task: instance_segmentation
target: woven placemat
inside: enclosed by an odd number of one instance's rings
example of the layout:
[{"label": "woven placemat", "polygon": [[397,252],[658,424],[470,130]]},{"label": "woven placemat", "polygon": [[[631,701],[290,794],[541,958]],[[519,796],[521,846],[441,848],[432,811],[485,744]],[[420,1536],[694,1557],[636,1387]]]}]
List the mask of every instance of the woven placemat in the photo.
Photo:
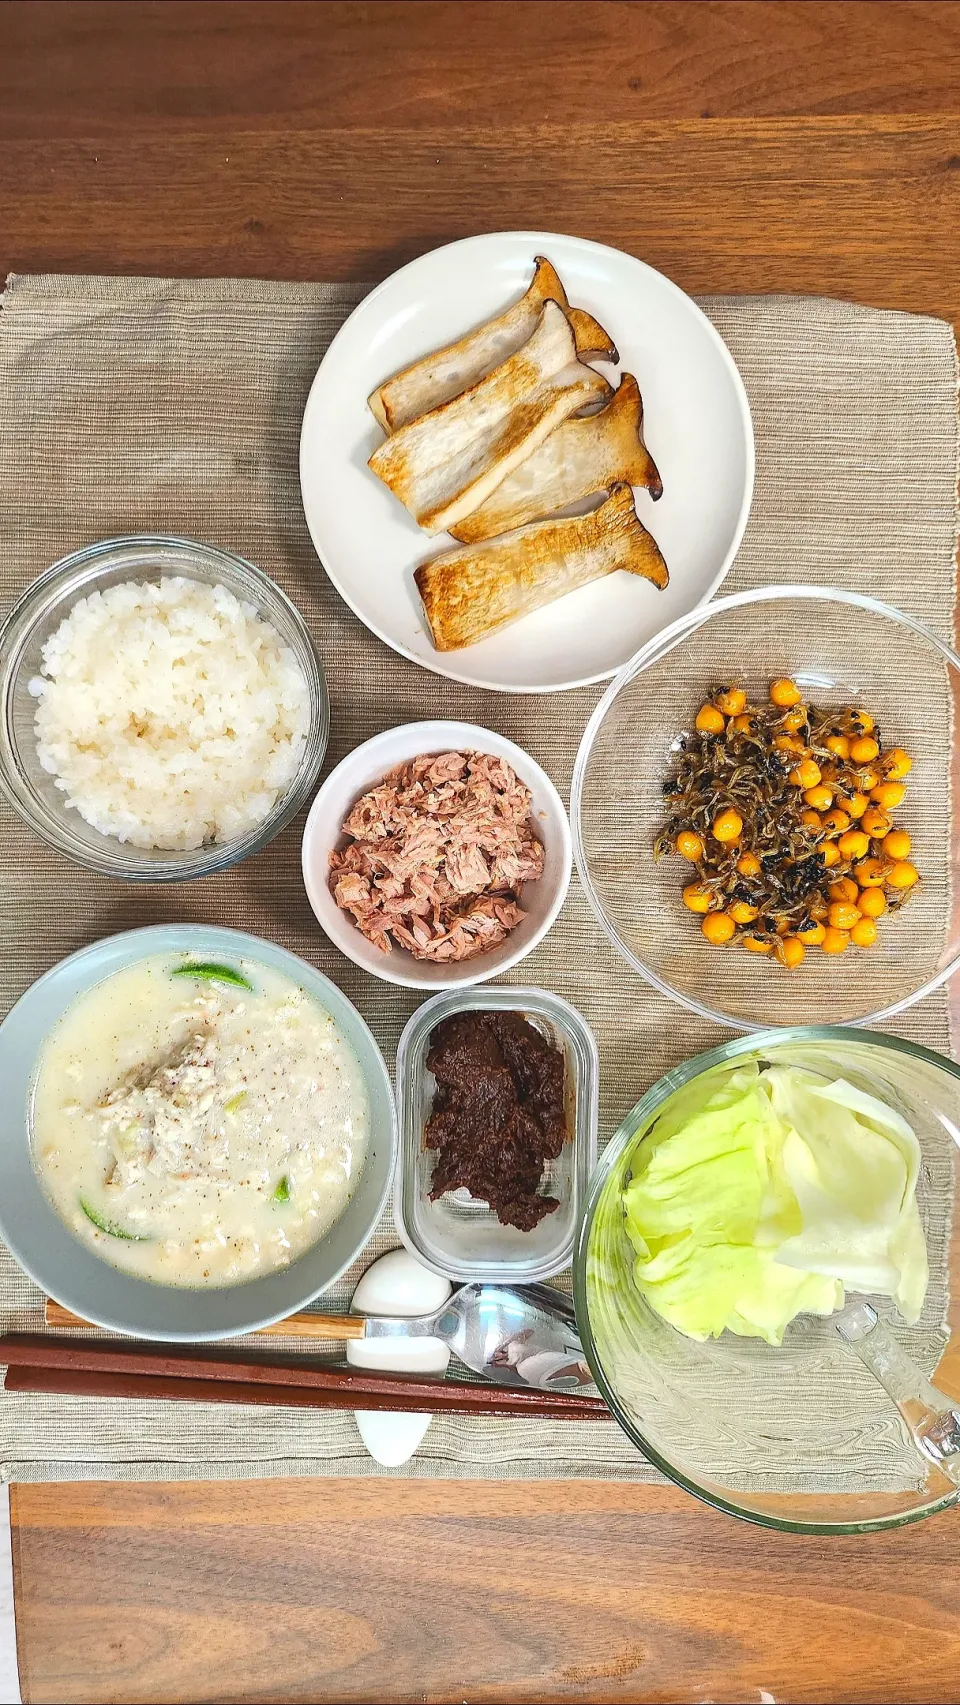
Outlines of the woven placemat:
[{"label": "woven placemat", "polygon": [[[300,504],[296,457],[302,408],[320,356],[364,287],[225,281],[28,277],[10,280],[0,321],[0,594],[6,606],[49,563],[80,544],[122,533],[161,530],[238,550],[278,581],[302,609],[323,657],[331,694],[333,730],[327,768],[359,741],[407,719],[448,716],[480,722],[522,743],[567,793],[574,754],[599,687],[548,698],[508,697],[461,687],[419,669],[372,639],[333,592],[312,551]],[[866,588],[952,637],[956,536],[956,356],[951,328],[939,321],[811,298],[711,298],[702,304],[730,346],[747,386],[756,425],[758,476],[753,516],[726,589],[797,580]],[[9,1479],[198,1478],[325,1473],[508,1478],[657,1478],[615,1427],[438,1418],[416,1457],[403,1470],[381,1470],[365,1455],[351,1415],[11,1396],[0,1399],[0,1472]],[[205,920],[277,939],[330,974],[364,1012],[389,1057],[418,996],[371,979],[344,960],[318,930],[302,891],[298,823],[239,869],[186,886],[127,886],[74,869],[38,842],[2,807],[0,857],[4,890],[0,997],[4,1011],[39,974],[67,953],[109,932],[155,922]],[[629,973],[612,954],[575,881],[561,920],[511,980],[550,987],[576,1003],[596,1033],[601,1053],[601,1142],[650,1083],[672,1064],[728,1035],[666,1002]],[[0,1255],[0,1325],[39,1329],[42,1299],[4,1251]],[[949,1048],[946,998],[940,991],[896,1022],[897,1031],[943,1051]],[[397,1242],[386,1221],[363,1260]],[[328,1299],[339,1307],[355,1284],[359,1266]]]}]

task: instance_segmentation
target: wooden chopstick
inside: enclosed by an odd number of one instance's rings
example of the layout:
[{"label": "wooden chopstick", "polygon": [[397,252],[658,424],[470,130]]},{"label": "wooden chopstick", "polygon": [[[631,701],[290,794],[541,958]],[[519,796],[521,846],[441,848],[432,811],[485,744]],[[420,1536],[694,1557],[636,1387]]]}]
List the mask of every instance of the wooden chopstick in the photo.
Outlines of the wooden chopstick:
[{"label": "wooden chopstick", "polygon": [[[332,1342],[363,1338],[365,1333],[363,1316],[326,1315],[309,1311],[302,1311],[271,1324],[257,1329],[257,1335],[273,1335]],[[48,1327],[77,1330],[93,1329],[93,1324],[72,1312],[49,1297],[45,1302],[45,1322]]]},{"label": "wooden chopstick", "polygon": [[[271,1363],[214,1354],[173,1354],[168,1351],[62,1340],[40,1335],[10,1333],[0,1337],[0,1362],[8,1365],[6,1389],[102,1395],[179,1396],[195,1400],[280,1403],[289,1392],[291,1406],[361,1408],[580,1419],[606,1419],[610,1414],[603,1400],[586,1395],[380,1373],[374,1370],[330,1368],[302,1363]],[[206,1395],[211,1388],[222,1394],[214,1399]],[[142,1382],[135,1391],[130,1380]],[[274,1395],[259,1397],[263,1389]]]}]

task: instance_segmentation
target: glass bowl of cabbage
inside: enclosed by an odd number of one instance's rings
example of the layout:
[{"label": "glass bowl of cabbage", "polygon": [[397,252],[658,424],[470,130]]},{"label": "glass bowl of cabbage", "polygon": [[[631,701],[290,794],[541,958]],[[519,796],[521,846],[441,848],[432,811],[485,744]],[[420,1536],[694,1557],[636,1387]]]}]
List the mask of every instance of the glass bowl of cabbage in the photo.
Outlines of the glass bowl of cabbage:
[{"label": "glass bowl of cabbage", "polygon": [[722,1510],[762,1525],[795,1532],[857,1532],[900,1525],[953,1505],[960,1496],[960,1340],[953,1329],[960,1250],[956,1153],[960,1138],[960,1067],[921,1045],[866,1030],[807,1026],[745,1035],[671,1070],[637,1103],[605,1150],[593,1178],[575,1255],[574,1288],[578,1321],[591,1371],[617,1422],[642,1453],[676,1483]]}]

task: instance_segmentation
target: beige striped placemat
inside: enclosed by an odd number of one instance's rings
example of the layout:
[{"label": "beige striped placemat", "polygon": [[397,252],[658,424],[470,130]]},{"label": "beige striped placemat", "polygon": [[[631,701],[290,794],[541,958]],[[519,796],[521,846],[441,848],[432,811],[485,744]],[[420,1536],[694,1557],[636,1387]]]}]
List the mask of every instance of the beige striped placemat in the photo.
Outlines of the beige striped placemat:
[{"label": "beige striped placemat", "polygon": [[[0,590],[5,606],[51,561],[82,543],[122,533],[161,529],[237,550],[277,580],[302,609],[320,648],[330,687],[333,725],[328,767],[360,740],[404,720],[452,715],[485,724],[524,744],[567,792],[574,753],[599,688],[547,698],[508,697],[456,686],[396,656],[361,627],[328,584],[312,551],[300,504],[296,456],[302,407],[319,358],[364,287],[240,282],[23,276],[9,281],[0,322]],[[821,299],[711,298],[702,304],[732,349],[749,392],[756,427],[758,476],[753,516],[726,589],[799,580],[864,588],[919,617],[946,638],[952,635],[956,536],[956,358],[951,328],[939,321]],[[379,1470],[364,1453],[351,1415],[10,1396],[0,1399],[0,1473],[10,1479],[238,1477],[263,1475],[399,1473],[422,1476],[658,1478],[615,1428],[450,1418],[435,1421],[415,1459],[401,1471]],[[130,887],[86,873],[56,857],[1,808],[0,863],[4,892],[0,994],[4,1011],[35,977],[67,953],[109,932],[153,922],[206,919],[274,938],[330,973],[365,1013],[389,1057],[418,997],[372,979],[346,962],[318,932],[301,887],[298,822],[242,868],[191,885]],[[602,1062],[601,1142],[647,1086],[672,1064],[727,1034],[662,1000],[613,957],[575,881],[564,914],[546,941],[511,980],[550,986],[577,1004],[597,1034]],[[0,1325],[38,1329],[42,1299],[4,1251],[0,1256]],[[949,1048],[946,999],[941,991],[897,1022],[899,1032],[941,1049]],[[397,1240],[385,1221],[361,1265]],[[345,1302],[360,1265],[328,1300]]]}]

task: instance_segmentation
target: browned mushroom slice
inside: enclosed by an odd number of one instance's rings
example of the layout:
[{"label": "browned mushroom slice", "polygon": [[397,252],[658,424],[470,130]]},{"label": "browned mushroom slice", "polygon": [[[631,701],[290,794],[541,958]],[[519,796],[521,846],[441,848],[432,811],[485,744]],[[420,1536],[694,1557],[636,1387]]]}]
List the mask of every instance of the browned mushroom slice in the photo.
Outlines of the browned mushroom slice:
[{"label": "browned mushroom slice", "polygon": [[597,579],[621,569],[647,579],[660,589],[668,584],[668,570],[656,542],[636,516],[631,487],[618,484],[599,507],[586,515],[535,523],[482,542],[444,553],[418,567],[415,577],[436,650],[456,650],[475,643],[520,618]]},{"label": "browned mushroom slice", "polygon": [[523,347],[465,393],[398,429],[370,457],[369,466],[391,489],[428,533],[451,527],[486,500],[495,487],[563,421],[589,403],[608,399],[611,387],[596,370],[577,361],[572,330],[562,309],[552,300],[545,303],[534,334]]},{"label": "browned mushroom slice", "polygon": [[625,373],[611,401],[599,412],[583,418],[568,419],[492,492],[486,501],[450,529],[463,542],[476,542],[553,514],[593,494],[611,489],[616,483],[646,488],[656,500],[663,493],[659,473],[642,440],[643,405],[635,377]]},{"label": "browned mushroom slice", "polygon": [[569,309],[565,290],[551,262],[537,256],[534,277],[524,296],[496,318],[489,320],[458,341],[409,365],[379,387],[368,399],[371,410],[385,431],[390,432],[467,390],[516,351],[531,337],[545,301],[552,300],[568,313],[579,357],[618,360],[616,349],[605,329],[583,309]]}]

